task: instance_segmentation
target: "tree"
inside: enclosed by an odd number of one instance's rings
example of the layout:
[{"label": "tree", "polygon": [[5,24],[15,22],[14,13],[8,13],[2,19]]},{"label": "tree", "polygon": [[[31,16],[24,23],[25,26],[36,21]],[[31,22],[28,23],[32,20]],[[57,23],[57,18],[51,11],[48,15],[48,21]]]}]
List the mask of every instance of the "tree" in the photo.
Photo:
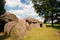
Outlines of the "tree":
[{"label": "tree", "polygon": [[56,14],[57,18],[58,21],[56,23],[60,24],[60,0],[57,0],[57,4],[56,11],[54,11],[58,14]]},{"label": "tree", "polygon": [[36,11],[39,15],[40,16],[42,14],[46,15],[45,16],[45,22],[50,18],[52,21],[52,27],[53,25],[53,14],[55,14],[54,10],[56,9],[54,9],[56,5],[56,0],[32,0],[33,5],[34,4],[33,8],[34,7]]},{"label": "tree", "polygon": [[4,7],[5,5],[5,0],[0,0],[0,15],[3,15],[6,11]]}]

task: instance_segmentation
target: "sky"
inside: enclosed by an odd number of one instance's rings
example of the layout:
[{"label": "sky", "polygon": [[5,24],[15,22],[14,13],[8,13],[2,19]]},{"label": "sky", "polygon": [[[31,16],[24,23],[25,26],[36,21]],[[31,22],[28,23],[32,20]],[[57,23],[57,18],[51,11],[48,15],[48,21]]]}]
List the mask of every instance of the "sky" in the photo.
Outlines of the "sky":
[{"label": "sky", "polygon": [[29,0],[6,0],[5,8],[7,12],[10,12],[14,14],[19,18],[32,17],[37,19],[43,22],[44,20],[44,18],[39,17],[38,14],[37,14],[32,6],[33,6],[33,3]]}]

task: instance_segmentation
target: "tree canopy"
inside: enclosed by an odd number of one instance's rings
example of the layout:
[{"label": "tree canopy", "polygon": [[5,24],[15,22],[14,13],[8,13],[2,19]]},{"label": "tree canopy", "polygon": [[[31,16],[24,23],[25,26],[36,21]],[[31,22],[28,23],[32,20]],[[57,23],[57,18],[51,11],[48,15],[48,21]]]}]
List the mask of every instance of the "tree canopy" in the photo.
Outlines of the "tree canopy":
[{"label": "tree canopy", "polygon": [[32,0],[33,5],[34,3],[33,7],[34,7],[36,11],[39,15],[40,17],[43,13],[45,16],[45,22],[48,20],[52,20],[52,25],[53,23],[54,18],[52,17],[56,17],[52,14],[56,14],[56,12],[57,0]]},{"label": "tree canopy", "polygon": [[6,2],[5,0],[0,0],[0,15],[3,15],[6,11],[4,7]]}]

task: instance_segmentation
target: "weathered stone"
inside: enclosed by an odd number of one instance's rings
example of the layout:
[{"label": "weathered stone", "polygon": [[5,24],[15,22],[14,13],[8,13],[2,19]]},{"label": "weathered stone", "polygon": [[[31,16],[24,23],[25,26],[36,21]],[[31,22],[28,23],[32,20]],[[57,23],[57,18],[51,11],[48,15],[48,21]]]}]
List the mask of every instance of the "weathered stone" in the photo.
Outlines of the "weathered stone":
[{"label": "weathered stone", "polygon": [[27,23],[29,24],[29,28],[31,29],[35,28],[46,27],[45,25],[44,27],[44,23],[34,18],[28,17],[26,18],[24,18]]},{"label": "weathered stone", "polygon": [[6,24],[4,30],[5,28],[4,32],[8,34],[9,36],[10,34],[10,37],[14,40],[19,40],[25,38],[26,32],[26,24],[25,26],[23,22],[22,24],[22,21],[18,22],[9,22]]},{"label": "weathered stone", "polygon": [[22,25],[24,25],[26,28],[26,30],[30,30],[29,25],[24,19],[20,19],[18,22]]},{"label": "weathered stone", "polygon": [[9,12],[6,12],[6,13],[0,16],[0,20],[3,20],[7,22],[14,21],[18,21],[18,18],[16,17],[17,16]]},{"label": "weathered stone", "polygon": [[4,33],[7,33],[8,36],[9,34],[12,29],[13,28],[14,28],[17,23],[18,22],[12,21],[7,23],[6,23],[4,27]]},{"label": "weathered stone", "polygon": [[34,18],[29,17],[25,17],[27,18],[23,18],[27,21],[25,22],[36,23],[43,23],[38,20]]},{"label": "weathered stone", "polygon": [[32,24],[30,25],[31,29],[38,28],[40,28],[40,24],[38,23],[34,24]]},{"label": "weathered stone", "polygon": [[0,16],[0,32],[3,32],[4,30],[4,25],[9,22],[11,21],[15,21],[18,22],[18,18],[16,17],[17,16],[9,12],[6,12],[6,13]]}]

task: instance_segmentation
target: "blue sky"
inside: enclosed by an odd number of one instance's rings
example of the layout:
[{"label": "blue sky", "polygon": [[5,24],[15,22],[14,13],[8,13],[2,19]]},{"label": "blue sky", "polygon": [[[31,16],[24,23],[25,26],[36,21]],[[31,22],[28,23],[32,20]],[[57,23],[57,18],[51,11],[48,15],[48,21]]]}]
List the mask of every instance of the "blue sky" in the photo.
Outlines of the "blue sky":
[{"label": "blue sky", "polygon": [[7,12],[10,12],[14,14],[19,18],[29,17],[33,17],[39,20],[44,21],[43,17],[41,20],[41,17],[37,16],[39,15],[37,14],[32,6],[33,6],[33,3],[29,0],[6,0],[5,8]]},{"label": "blue sky", "polygon": [[21,0],[21,3],[28,5],[30,4],[30,0]]}]

